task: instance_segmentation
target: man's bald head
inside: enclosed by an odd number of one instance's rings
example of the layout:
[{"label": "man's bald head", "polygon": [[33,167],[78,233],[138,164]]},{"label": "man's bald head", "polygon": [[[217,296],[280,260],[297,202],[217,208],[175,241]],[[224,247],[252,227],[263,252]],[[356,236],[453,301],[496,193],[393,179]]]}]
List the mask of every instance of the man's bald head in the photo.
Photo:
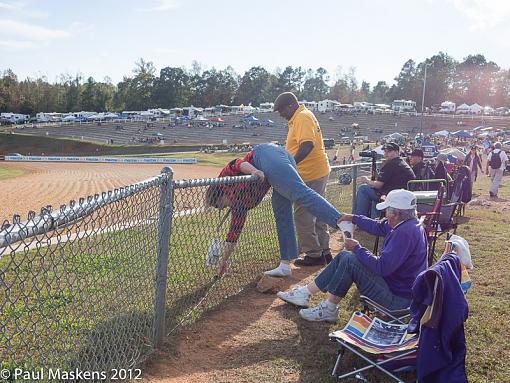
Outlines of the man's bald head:
[{"label": "man's bald head", "polygon": [[297,97],[291,92],[284,92],[279,95],[276,99],[274,103],[273,111],[277,111],[282,117],[287,119],[287,121],[291,119],[294,113],[299,106]]}]

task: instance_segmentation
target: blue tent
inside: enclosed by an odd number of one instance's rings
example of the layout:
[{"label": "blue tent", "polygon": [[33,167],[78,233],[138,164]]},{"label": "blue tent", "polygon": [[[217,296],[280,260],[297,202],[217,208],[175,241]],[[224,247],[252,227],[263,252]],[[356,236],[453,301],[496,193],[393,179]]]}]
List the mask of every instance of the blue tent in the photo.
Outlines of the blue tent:
[{"label": "blue tent", "polygon": [[458,137],[463,138],[472,138],[472,135],[467,132],[464,130],[460,130],[455,132],[451,135]]},{"label": "blue tent", "polygon": [[252,115],[248,116],[245,116],[244,119],[246,121],[258,121],[258,119]]}]

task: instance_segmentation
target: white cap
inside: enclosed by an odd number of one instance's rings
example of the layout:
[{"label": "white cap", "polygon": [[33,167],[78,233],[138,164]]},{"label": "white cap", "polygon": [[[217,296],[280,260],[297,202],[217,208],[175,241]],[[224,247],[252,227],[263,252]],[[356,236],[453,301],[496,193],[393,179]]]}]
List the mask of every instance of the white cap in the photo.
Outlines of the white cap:
[{"label": "white cap", "polygon": [[397,189],[389,192],[383,202],[377,204],[376,207],[379,210],[383,210],[390,207],[403,210],[416,209],[416,196],[411,192],[404,189]]}]

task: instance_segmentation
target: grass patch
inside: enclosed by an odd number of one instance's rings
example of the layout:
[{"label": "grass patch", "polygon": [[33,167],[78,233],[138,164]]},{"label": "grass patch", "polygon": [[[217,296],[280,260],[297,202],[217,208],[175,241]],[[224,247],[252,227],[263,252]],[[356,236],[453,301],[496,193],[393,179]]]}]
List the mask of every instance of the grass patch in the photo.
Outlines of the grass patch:
[{"label": "grass patch", "polygon": [[207,166],[211,166],[221,168],[225,167],[227,163],[235,159],[244,157],[247,153],[207,153],[196,152],[192,153],[183,153],[167,155],[155,155],[152,157],[165,158],[196,158],[198,162],[198,165]]},{"label": "grass patch", "polygon": [[0,166],[0,180],[4,180],[6,179],[18,177],[24,174],[24,171],[20,169],[15,169],[5,168]]}]

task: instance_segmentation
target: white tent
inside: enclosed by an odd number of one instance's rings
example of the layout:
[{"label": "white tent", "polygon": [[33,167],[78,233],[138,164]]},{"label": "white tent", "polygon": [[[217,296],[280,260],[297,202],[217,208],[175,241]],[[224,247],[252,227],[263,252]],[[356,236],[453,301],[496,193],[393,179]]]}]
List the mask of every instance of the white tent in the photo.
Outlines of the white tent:
[{"label": "white tent", "polygon": [[470,106],[464,103],[462,104],[457,107],[457,111],[461,110],[468,111],[470,110]]},{"label": "white tent", "polygon": [[476,103],[473,103],[469,108],[470,112],[474,114],[479,114],[483,111],[483,107]]},{"label": "white tent", "polygon": [[445,149],[439,150],[441,151],[439,152],[447,155],[452,155],[456,157],[456,158],[460,160],[464,160],[466,156],[466,154],[460,150],[456,148],[449,148]]},{"label": "white tent", "polygon": [[436,132],[432,134],[433,136],[440,137],[448,137],[450,133],[450,132],[446,130],[442,130],[437,132]]}]

